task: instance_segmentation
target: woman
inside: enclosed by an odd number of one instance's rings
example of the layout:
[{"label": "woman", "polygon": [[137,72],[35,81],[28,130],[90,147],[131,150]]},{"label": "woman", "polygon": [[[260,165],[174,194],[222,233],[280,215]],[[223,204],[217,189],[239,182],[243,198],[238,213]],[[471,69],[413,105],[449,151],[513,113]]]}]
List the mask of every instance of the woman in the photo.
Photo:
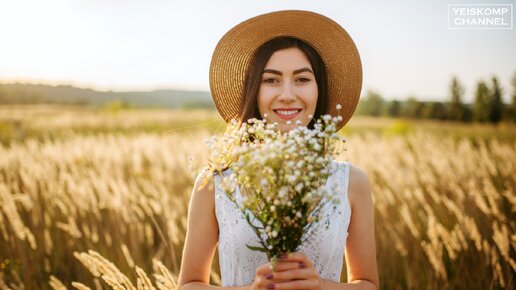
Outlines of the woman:
[{"label": "woman", "polygon": [[[291,130],[297,123],[312,128],[315,119],[324,114],[341,115],[344,121],[339,124],[338,130],[350,119],[357,105],[362,83],[362,75],[360,59],[354,43],[342,27],[324,16],[306,11],[291,10],[275,12],[257,16],[241,23],[229,31],[219,42],[213,55],[210,71],[210,84],[214,101],[219,112],[227,122],[233,117],[244,121],[254,117],[278,123],[282,133]],[[261,289],[379,289],[374,236],[374,215],[370,184],[365,173],[348,162],[337,162],[338,173],[327,179],[340,185],[342,201],[339,210],[327,215],[331,220],[330,227],[324,231],[321,224],[305,245],[301,245],[299,251],[283,257],[273,273],[264,253],[249,251],[244,245],[253,238],[249,226],[234,212],[218,187],[220,176],[214,175],[211,186],[200,187],[202,172],[195,182],[189,209],[188,227],[178,285],[183,289],[210,289],[209,281],[211,266],[217,243],[218,247],[223,287],[254,290]],[[338,283],[345,249],[348,283]]]}]

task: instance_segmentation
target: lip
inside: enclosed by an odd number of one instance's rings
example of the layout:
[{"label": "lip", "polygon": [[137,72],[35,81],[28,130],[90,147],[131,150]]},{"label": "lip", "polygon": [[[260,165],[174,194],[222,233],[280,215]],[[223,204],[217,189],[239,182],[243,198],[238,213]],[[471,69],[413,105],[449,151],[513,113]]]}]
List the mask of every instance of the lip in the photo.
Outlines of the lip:
[{"label": "lip", "polygon": [[[276,108],[278,109],[273,109],[273,112],[280,118],[285,120],[289,120],[297,117],[302,111],[302,109],[300,108]],[[277,110],[288,111],[299,111],[298,113],[286,116],[284,115],[282,115],[276,112]]]}]

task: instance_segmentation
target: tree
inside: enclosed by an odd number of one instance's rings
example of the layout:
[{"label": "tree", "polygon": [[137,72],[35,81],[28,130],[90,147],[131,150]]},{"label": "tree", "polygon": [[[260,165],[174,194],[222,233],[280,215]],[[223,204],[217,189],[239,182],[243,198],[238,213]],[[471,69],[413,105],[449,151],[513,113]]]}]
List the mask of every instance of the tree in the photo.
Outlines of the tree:
[{"label": "tree", "polygon": [[401,113],[401,105],[399,101],[395,99],[391,101],[390,101],[388,105],[387,112],[388,115],[392,117],[399,117]]},{"label": "tree", "polygon": [[466,122],[471,122],[473,118],[473,104],[464,104],[463,109],[464,109],[463,114],[463,121]]},{"label": "tree", "polygon": [[502,96],[502,91],[503,91],[496,76],[493,76],[492,81],[492,88],[489,100],[489,121],[492,123],[499,123],[502,118],[503,111],[504,107]]},{"label": "tree", "polygon": [[464,89],[461,85],[456,77],[453,77],[452,82],[450,86],[451,100],[449,104],[450,108],[449,109],[449,116],[451,120],[460,121],[464,119],[464,107],[462,101],[462,97],[464,93]]},{"label": "tree", "polygon": [[484,122],[488,121],[489,113],[488,115],[489,96],[490,94],[489,89],[484,81],[478,81],[477,86],[474,103],[473,110],[473,120],[479,122]]},{"label": "tree", "polygon": [[428,102],[424,104],[422,115],[425,119],[432,119],[443,120],[447,119],[447,106],[441,102],[435,101],[433,102]]},{"label": "tree", "polygon": [[421,118],[424,105],[424,103],[423,102],[419,102],[414,96],[410,96],[406,101],[404,106],[403,115],[409,118]]},{"label": "tree", "polygon": [[380,116],[383,112],[384,102],[383,98],[377,93],[373,91],[369,90],[368,91],[366,95],[363,100],[361,100],[357,109],[358,113],[361,114],[376,116]]}]

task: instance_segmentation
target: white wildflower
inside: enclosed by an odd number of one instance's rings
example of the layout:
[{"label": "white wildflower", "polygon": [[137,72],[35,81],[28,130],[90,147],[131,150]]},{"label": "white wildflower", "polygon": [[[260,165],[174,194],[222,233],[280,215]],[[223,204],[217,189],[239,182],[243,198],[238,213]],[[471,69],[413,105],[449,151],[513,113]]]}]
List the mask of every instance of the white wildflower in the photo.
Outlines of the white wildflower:
[{"label": "white wildflower", "polygon": [[284,198],[286,196],[288,189],[286,186],[282,186],[284,187],[281,187],[278,193],[278,195],[280,198]]}]

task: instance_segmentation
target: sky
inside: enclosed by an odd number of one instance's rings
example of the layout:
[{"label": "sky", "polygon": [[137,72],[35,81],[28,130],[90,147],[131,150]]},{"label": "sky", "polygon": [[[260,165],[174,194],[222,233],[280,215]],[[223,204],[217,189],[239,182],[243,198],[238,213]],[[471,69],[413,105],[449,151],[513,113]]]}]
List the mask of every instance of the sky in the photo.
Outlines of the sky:
[{"label": "sky", "polygon": [[515,0],[485,1],[450,1],[435,0],[407,1],[281,0],[250,0],[184,1],[162,0],[0,0],[0,83],[21,82],[57,85],[68,84],[84,88],[115,91],[168,89],[209,90],[209,66],[212,53],[219,39],[230,29],[242,21],[257,15],[277,10],[296,9],[313,11],[330,17],[342,26],[352,37],[359,51],[363,66],[363,94],[372,89],[387,99],[405,99],[411,95],[423,100],[445,100],[449,98],[449,87],[452,76],[456,76],[466,89],[464,100],[470,102],[473,98],[476,84],[480,79],[491,83],[492,76],[498,77],[504,89],[504,101],[509,102],[511,92],[510,81],[516,70],[516,34],[515,29],[448,29],[448,4],[473,3],[483,4],[508,3],[514,5]]}]

